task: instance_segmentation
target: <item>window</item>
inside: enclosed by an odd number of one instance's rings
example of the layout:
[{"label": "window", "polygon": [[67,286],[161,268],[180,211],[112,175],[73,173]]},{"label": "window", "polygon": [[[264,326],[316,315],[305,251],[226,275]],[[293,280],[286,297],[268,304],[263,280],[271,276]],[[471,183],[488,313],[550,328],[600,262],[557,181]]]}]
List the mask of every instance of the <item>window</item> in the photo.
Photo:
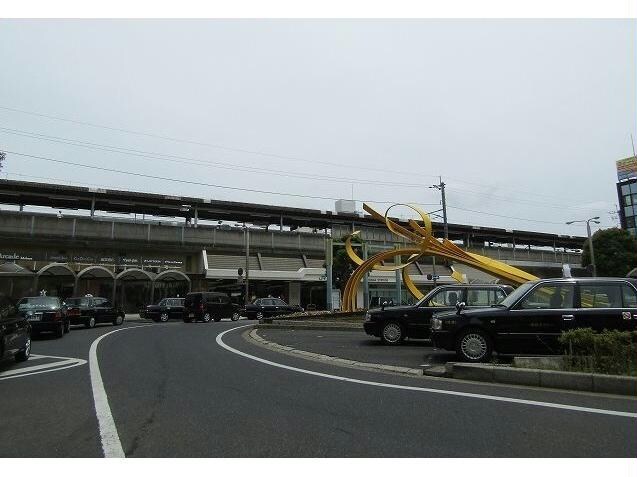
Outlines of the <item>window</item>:
[{"label": "window", "polygon": [[634,182],[630,184],[629,189],[631,193],[637,193],[637,182]]},{"label": "window", "polygon": [[469,306],[489,306],[489,290],[483,289],[468,289],[467,304]]},{"label": "window", "polygon": [[574,284],[566,284],[564,285],[547,285],[539,286],[532,290],[521,302],[518,308],[523,309],[556,309],[573,308]]},{"label": "window", "polygon": [[627,206],[629,207],[624,207],[624,215],[625,217],[632,216],[634,215],[633,211],[633,207],[631,206]]},{"label": "window", "polygon": [[504,292],[499,289],[468,289],[467,304],[469,306],[482,306],[487,307],[492,304],[499,303],[505,296]]},{"label": "window", "polygon": [[492,302],[492,304],[500,303],[506,296],[506,294],[501,289],[497,289],[493,292],[495,292],[495,301]]},{"label": "window", "polygon": [[169,305],[169,300],[165,298],[159,301],[158,306],[165,306]]},{"label": "window", "polygon": [[94,298],[94,306],[105,306],[105,304],[106,300],[102,298]]},{"label": "window", "polygon": [[619,284],[585,284],[580,285],[581,305],[582,308],[621,308],[622,304],[621,300]]},{"label": "window", "polygon": [[622,285],[622,289],[623,307],[626,308],[637,308],[637,293],[633,287],[626,285]]},{"label": "window", "polygon": [[462,289],[445,289],[440,291],[433,296],[429,301],[429,307],[442,307],[455,306],[457,302],[462,299]]},{"label": "window", "polygon": [[283,300],[279,299],[273,299],[273,304],[277,306],[285,306],[286,304]]},{"label": "window", "polygon": [[624,205],[626,206],[630,206],[633,204],[632,197],[631,195],[628,195],[624,196]]},{"label": "window", "polygon": [[629,216],[627,217],[626,218],[626,222],[627,228],[635,228],[635,217],[633,216]]}]

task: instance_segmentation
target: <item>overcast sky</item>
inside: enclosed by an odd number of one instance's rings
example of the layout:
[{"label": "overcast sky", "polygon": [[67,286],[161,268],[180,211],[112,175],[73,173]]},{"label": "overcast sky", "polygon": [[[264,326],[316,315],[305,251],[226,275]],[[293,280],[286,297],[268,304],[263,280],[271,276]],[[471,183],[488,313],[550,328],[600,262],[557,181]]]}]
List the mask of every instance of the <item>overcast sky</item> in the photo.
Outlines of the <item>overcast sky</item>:
[{"label": "overcast sky", "polygon": [[[440,194],[429,187],[440,174],[446,183],[450,222],[580,235],[586,234],[583,225],[565,226],[564,221],[600,215],[604,228],[618,224],[609,213],[617,207],[615,160],[632,155],[630,134],[637,136],[637,28],[634,20],[293,20],[92,21],[0,21],[0,149],[117,170],[209,184],[194,185],[97,170],[9,154],[2,176],[14,179],[61,182],[219,199],[333,210],[335,197],[376,202],[378,210],[393,202],[422,203],[427,211],[439,208]],[[290,196],[222,189],[212,185],[295,194]],[[6,107],[76,121],[63,121],[10,110]],[[81,140],[87,148],[59,143]],[[103,148],[126,148],[128,155]],[[131,134],[114,128],[150,134]]]}]

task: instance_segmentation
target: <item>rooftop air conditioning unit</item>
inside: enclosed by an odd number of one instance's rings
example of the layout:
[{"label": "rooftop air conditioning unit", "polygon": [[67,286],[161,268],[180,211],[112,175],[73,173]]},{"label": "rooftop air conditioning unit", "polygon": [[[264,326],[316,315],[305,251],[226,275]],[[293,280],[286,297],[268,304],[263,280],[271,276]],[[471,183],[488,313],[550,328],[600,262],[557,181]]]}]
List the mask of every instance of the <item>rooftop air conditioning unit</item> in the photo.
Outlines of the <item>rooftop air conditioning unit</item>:
[{"label": "rooftop air conditioning unit", "polygon": [[356,200],[351,200],[341,199],[336,201],[335,205],[335,209],[338,214],[348,214],[357,215],[357,209]]}]

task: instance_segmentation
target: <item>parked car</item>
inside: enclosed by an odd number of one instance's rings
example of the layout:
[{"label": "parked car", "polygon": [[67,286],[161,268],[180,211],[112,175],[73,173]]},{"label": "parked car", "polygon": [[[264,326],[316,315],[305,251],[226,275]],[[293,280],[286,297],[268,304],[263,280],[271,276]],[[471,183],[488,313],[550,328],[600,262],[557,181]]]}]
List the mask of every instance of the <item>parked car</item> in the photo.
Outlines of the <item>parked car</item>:
[{"label": "parked car", "polygon": [[563,331],[579,328],[591,328],[596,331],[611,330],[635,330],[637,323],[637,279],[627,278],[571,278],[567,279],[545,279],[525,283],[492,308],[474,310],[464,309],[460,304],[457,311],[437,314],[431,319],[433,343],[436,347],[455,351],[460,359],[471,362],[480,362],[488,360],[494,351],[505,354],[547,353],[556,354],[561,352],[558,340]]},{"label": "parked car", "polygon": [[0,296],[0,360],[12,357],[18,362],[26,361],[29,358],[31,350],[31,324],[27,321],[26,317],[19,314],[16,305],[8,298],[4,296]]},{"label": "parked car", "polygon": [[384,344],[397,345],[407,338],[426,339],[430,337],[431,326],[430,322],[434,313],[447,310],[455,310],[456,303],[465,302],[468,308],[482,308],[498,303],[514,290],[508,285],[490,284],[478,285],[458,284],[439,286],[430,292],[415,305],[403,306],[384,306],[379,309],[370,309],[365,315],[364,330],[368,335],[379,337]]},{"label": "parked car", "polygon": [[87,328],[93,328],[98,323],[111,323],[114,325],[120,325],[124,322],[125,314],[123,310],[107,299],[100,297],[85,296],[83,297],[72,297],[65,300],[66,312],[72,325],[82,324]]},{"label": "parked car", "polygon": [[291,313],[304,311],[303,308],[297,305],[289,305],[281,299],[277,298],[257,298],[252,303],[245,306],[244,312],[248,319],[252,320],[256,319],[260,319],[282,315]]},{"label": "parked car", "polygon": [[66,313],[61,301],[58,297],[46,296],[38,296],[34,297],[25,297],[20,299],[17,304],[19,315],[27,320],[31,324],[32,332],[54,332],[58,339],[70,331],[70,321]]},{"label": "parked car", "polygon": [[184,315],[184,298],[164,298],[157,303],[159,304],[146,306],[144,312],[143,317],[151,319],[156,322],[166,322],[170,319],[183,319]]},{"label": "parked car", "polygon": [[226,294],[217,292],[193,292],[187,294],[184,301],[184,307],[183,322],[199,321],[208,322],[213,321],[217,322],[224,318],[229,318],[236,322],[240,317],[240,306],[232,302]]}]

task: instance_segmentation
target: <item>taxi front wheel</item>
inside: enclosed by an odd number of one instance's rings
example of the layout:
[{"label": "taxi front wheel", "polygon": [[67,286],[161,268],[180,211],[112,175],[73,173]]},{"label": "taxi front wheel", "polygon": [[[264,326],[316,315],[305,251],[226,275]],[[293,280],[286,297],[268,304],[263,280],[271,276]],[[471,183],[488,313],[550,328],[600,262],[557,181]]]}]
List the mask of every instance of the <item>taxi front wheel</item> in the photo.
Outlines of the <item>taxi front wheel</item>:
[{"label": "taxi front wheel", "polygon": [[389,321],[383,325],[381,333],[381,339],[384,344],[392,345],[396,345],[401,343],[405,339],[405,334],[401,325],[394,321]]},{"label": "taxi front wheel", "polygon": [[466,330],[460,334],[456,340],[456,353],[463,361],[470,362],[481,362],[488,361],[491,357],[493,349],[491,339],[485,331],[476,328],[472,328]]}]

